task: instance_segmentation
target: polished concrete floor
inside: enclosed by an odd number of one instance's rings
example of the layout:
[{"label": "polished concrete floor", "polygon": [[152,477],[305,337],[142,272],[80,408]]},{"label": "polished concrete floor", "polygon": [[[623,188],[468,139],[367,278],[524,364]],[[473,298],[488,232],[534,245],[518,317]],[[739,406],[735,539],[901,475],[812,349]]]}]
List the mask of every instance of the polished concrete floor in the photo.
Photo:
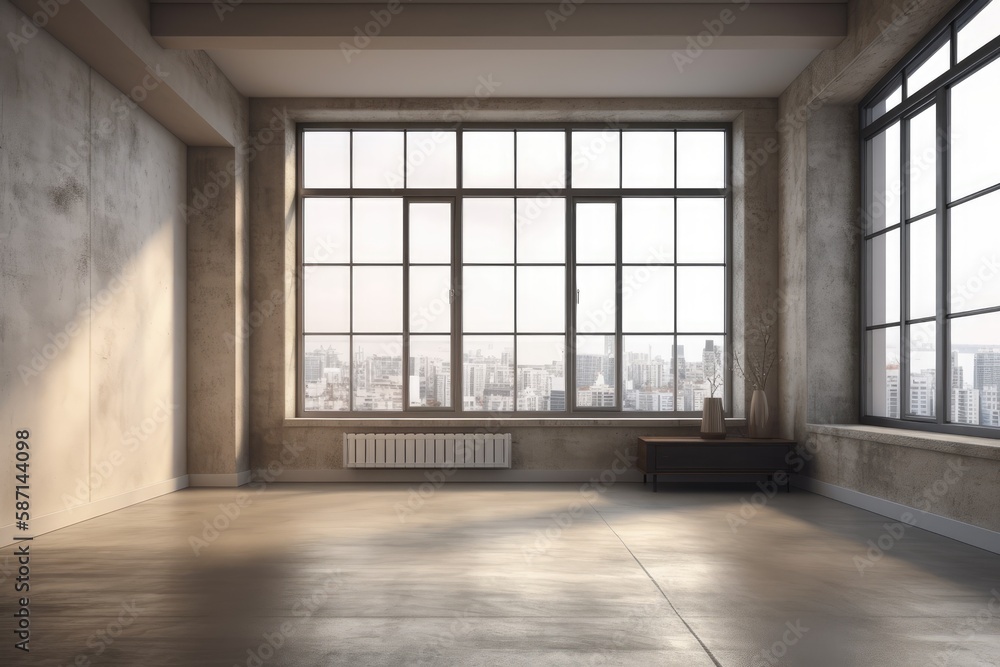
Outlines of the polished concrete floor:
[{"label": "polished concrete floor", "polygon": [[[476,665],[836,666],[1000,665],[1000,557],[899,523],[805,492],[779,494],[753,509],[753,488],[651,491],[636,484],[616,484],[599,493],[572,485],[285,485],[256,489],[192,489],[175,493],[37,538],[32,545],[30,609],[33,629],[30,657],[12,650],[12,578],[3,574],[0,664],[153,666]],[[0,550],[0,568],[10,573],[12,547]]]}]

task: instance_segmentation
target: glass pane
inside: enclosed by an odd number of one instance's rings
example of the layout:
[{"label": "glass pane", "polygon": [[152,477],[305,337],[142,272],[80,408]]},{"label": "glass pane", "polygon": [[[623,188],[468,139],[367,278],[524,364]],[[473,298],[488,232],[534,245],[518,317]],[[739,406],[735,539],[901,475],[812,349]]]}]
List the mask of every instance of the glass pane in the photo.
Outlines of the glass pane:
[{"label": "glass pane", "polygon": [[304,336],[303,378],[304,386],[304,410],[309,411],[350,411],[350,341],[348,336]]},{"label": "glass pane", "polygon": [[603,129],[602,131],[572,131],[572,188],[620,188],[620,132]]},{"label": "glass pane", "polygon": [[933,316],[936,311],[937,302],[936,267],[937,250],[936,237],[936,216],[931,216],[909,224],[909,319],[916,319]]},{"label": "glass pane", "polygon": [[872,121],[876,120],[892,109],[899,105],[902,100],[902,85],[900,84],[890,91],[878,102],[871,106],[871,111]]},{"label": "glass pane", "polygon": [[463,294],[463,308],[464,332],[514,332],[514,267],[475,267],[466,266],[464,270],[462,290]]},{"label": "glass pane", "polygon": [[517,336],[517,411],[565,411],[565,336]]},{"label": "glass pane", "polygon": [[909,191],[909,217],[915,217],[936,207],[936,166],[937,160],[936,107],[932,106],[911,119],[909,129],[910,134]]},{"label": "glass pane", "polygon": [[403,188],[404,162],[404,132],[394,132],[379,131],[375,132],[353,132],[353,188]]},{"label": "glass pane", "polygon": [[409,405],[416,407],[451,407],[451,347],[450,338],[446,336],[411,336],[409,351]]},{"label": "glass pane", "polygon": [[946,71],[950,65],[950,40],[947,41],[920,65],[914,71],[910,72],[907,78],[907,92],[909,96],[917,92]]},{"label": "glass pane", "polygon": [[426,132],[407,131],[406,172],[406,188],[452,188],[456,186],[457,163],[456,158],[456,132],[435,130]]},{"label": "glass pane", "polygon": [[953,201],[1000,183],[1000,125],[997,121],[997,110],[1000,106],[1000,58],[953,86],[951,90],[951,123],[950,140],[951,184],[950,196]]},{"label": "glass pane", "polygon": [[869,392],[867,410],[867,415],[894,418],[900,418],[900,355],[899,342],[900,330],[898,326],[868,332],[867,339],[868,366],[870,375]]},{"label": "glass pane", "polygon": [[303,263],[346,263],[350,261],[350,200],[346,198],[308,198],[303,200]]},{"label": "glass pane", "polygon": [[463,203],[463,232],[464,262],[469,263],[512,263],[514,259],[514,200],[510,198],[464,198]]},{"label": "glass pane", "polygon": [[304,332],[341,332],[348,333],[350,329],[350,268],[339,266],[303,266],[304,318]]},{"label": "glass pane", "polygon": [[402,236],[403,200],[399,198],[354,198],[353,203],[353,262],[358,263],[402,263],[402,254],[403,240]]},{"label": "glass pane", "polygon": [[668,263],[674,261],[674,200],[670,198],[622,198],[622,262],[627,263]]},{"label": "glass pane", "polygon": [[514,132],[482,132],[464,131],[463,136],[463,188],[510,188],[514,186]]},{"label": "glass pane", "polygon": [[680,388],[680,398],[677,409],[685,411],[702,411],[704,398],[711,397],[723,398],[726,404],[724,381],[725,373],[724,358],[724,341],[722,337],[689,336],[677,338],[678,374],[678,381]]},{"label": "glass pane", "polygon": [[673,367],[673,336],[623,336],[623,411],[649,411],[656,412],[673,411],[675,406]]},{"label": "glass pane", "polygon": [[516,133],[516,152],[517,188],[538,188],[553,189],[565,187],[566,139],[566,132],[525,131]]},{"label": "glass pane", "polygon": [[723,263],[725,259],[725,199],[684,198],[677,200],[677,261],[684,263]]},{"label": "glass pane", "polygon": [[576,279],[578,295],[576,310],[577,331],[584,333],[614,332],[616,328],[616,275],[614,267],[602,266],[578,267],[576,271]]},{"label": "glass pane", "polygon": [[867,241],[868,246],[869,276],[870,283],[868,291],[869,305],[869,317],[868,324],[873,325],[898,322],[900,318],[900,265],[899,230],[896,229]]},{"label": "glass pane", "polygon": [[639,333],[646,332],[655,333],[672,331],[674,327],[674,267],[651,266],[627,266],[622,268],[622,330],[626,332]]},{"label": "glass pane", "polygon": [[650,187],[655,188],[674,188],[674,133],[665,131],[651,132],[630,131],[622,133],[622,186],[628,188]]},{"label": "glass pane", "polygon": [[957,60],[961,61],[1000,35],[1000,1],[993,0],[975,15],[971,20],[958,30],[957,37]]},{"label": "glass pane", "polygon": [[414,263],[437,263],[446,264],[451,262],[451,227],[452,219],[450,203],[420,203],[409,204],[409,262]]},{"label": "glass pane", "polygon": [[576,208],[576,263],[614,263],[616,259],[616,205],[612,203],[579,203]]},{"label": "glass pane", "polygon": [[950,313],[1000,306],[1000,191],[996,191],[952,208],[950,214],[950,288],[951,294]]},{"label": "glass pane", "polygon": [[917,416],[932,417],[936,415],[936,323],[928,322],[909,326],[910,337],[908,350],[909,370],[909,414]]},{"label": "glass pane", "polygon": [[442,266],[418,266],[409,268],[409,309],[410,329],[412,333],[444,333],[451,331],[451,308],[450,304],[451,268]]},{"label": "glass pane", "polygon": [[359,411],[399,411],[403,409],[402,336],[353,336],[353,357],[357,364],[353,370],[354,386],[354,410]]},{"label": "glass pane", "polygon": [[303,184],[305,188],[350,188],[350,157],[351,153],[350,142],[350,132],[324,131],[303,132]]},{"label": "glass pane", "polygon": [[615,408],[615,336],[607,336],[577,336],[575,353],[576,383],[576,407],[581,408]]},{"label": "glass pane", "polygon": [[565,328],[565,267],[550,267],[520,266],[517,270],[517,332],[536,333],[563,332]]},{"label": "glass pane", "polygon": [[565,261],[565,236],[566,200],[562,198],[539,197],[535,198],[518,198],[517,203],[517,261],[524,263],[561,263]]},{"label": "glass pane", "polygon": [[402,266],[354,266],[353,271],[353,332],[402,332]]},{"label": "glass pane", "polygon": [[898,121],[871,140],[870,151],[869,188],[870,192],[869,211],[869,232],[873,233],[899,223],[901,218],[901,176],[900,125]]},{"label": "glass pane", "polygon": [[725,132],[700,132],[678,132],[676,140],[677,144],[677,188],[725,188]]},{"label": "glass pane", "polygon": [[514,374],[513,361],[514,357],[513,336],[465,336],[463,343],[463,411],[476,411],[505,412],[514,410]]},{"label": "glass pane", "polygon": [[[951,341],[953,389],[960,385],[965,390],[973,392],[964,399],[974,406],[978,398],[978,424],[985,426],[1000,427],[1000,312],[951,320]],[[955,405],[953,390],[953,409]]]},{"label": "glass pane", "polygon": [[721,267],[677,267],[677,304],[678,332],[702,332],[709,333],[725,331],[725,269]]}]

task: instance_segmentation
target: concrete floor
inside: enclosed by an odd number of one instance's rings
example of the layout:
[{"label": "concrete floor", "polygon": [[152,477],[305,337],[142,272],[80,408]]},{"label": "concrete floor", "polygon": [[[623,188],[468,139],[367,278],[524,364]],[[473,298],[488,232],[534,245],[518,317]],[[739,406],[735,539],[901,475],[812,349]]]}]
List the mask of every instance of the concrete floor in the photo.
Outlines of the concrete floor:
[{"label": "concrete floor", "polygon": [[[751,512],[752,486],[728,490],[649,490],[630,483],[582,494],[579,485],[320,485],[296,484],[232,490],[191,488],[37,538],[32,544],[31,657],[11,650],[12,580],[2,582],[0,664],[149,666],[478,665],[837,666],[1000,665],[1000,557],[912,527],[890,524],[884,518],[805,492],[778,495]],[[10,572],[12,548],[4,548],[0,560]],[[245,493],[239,515],[229,506]],[[883,552],[867,551],[882,538]],[[205,521],[224,528],[206,531]]]}]

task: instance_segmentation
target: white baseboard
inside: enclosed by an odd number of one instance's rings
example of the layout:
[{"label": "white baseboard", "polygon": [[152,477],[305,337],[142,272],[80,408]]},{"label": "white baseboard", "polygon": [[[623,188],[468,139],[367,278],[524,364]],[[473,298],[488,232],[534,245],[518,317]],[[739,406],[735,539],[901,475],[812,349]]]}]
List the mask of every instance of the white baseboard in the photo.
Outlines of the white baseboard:
[{"label": "white baseboard", "polygon": [[[112,497],[102,499],[45,515],[31,518],[29,536],[35,537],[139,503],[185,488],[189,485],[189,477],[185,475]],[[15,531],[13,523],[0,527],[0,547],[7,546],[15,543],[14,536],[23,536],[19,531]]]},{"label": "white baseboard", "polygon": [[232,488],[242,486],[251,481],[251,471],[248,470],[237,473],[220,473],[216,474],[202,473],[189,473],[190,487],[228,487]]},{"label": "white baseboard", "polygon": [[[642,472],[632,469],[614,476],[613,480],[609,480],[609,470],[581,470],[463,469],[381,469],[366,469],[286,470],[276,477],[261,476],[255,471],[253,480],[280,482],[336,482],[369,483],[384,482],[407,483],[438,482],[442,481],[466,483],[543,483],[630,482],[642,482]],[[603,473],[606,480],[600,480]]]},{"label": "white baseboard", "polygon": [[899,521],[907,513],[913,517],[914,526],[1000,555],[1000,532],[994,531],[891,501],[803,476],[796,475],[792,480],[793,486]]}]

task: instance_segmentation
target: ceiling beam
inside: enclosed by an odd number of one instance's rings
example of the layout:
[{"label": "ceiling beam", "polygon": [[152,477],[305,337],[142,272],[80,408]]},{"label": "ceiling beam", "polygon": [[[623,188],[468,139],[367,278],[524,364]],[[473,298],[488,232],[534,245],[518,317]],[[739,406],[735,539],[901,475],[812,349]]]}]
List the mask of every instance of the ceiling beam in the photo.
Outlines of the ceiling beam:
[{"label": "ceiling beam", "polygon": [[[173,62],[148,59],[137,53],[114,28],[110,26],[87,0],[64,0],[56,4],[57,10],[47,18],[45,29],[97,73],[106,79],[133,102],[186,144],[204,146],[232,146],[240,139],[228,128],[215,126],[204,116],[204,104],[200,108],[182,93],[189,92],[190,73],[179,70]],[[31,17],[40,12],[37,0],[11,0],[12,4]],[[106,0],[101,0],[103,9],[119,9]]]},{"label": "ceiling beam", "polygon": [[566,0],[561,3],[416,3],[405,0],[389,0],[379,3],[310,2],[243,2],[236,0],[218,0],[214,3],[161,1],[151,4],[151,34],[163,47],[190,49],[313,49],[353,47],[360,48],[423,48],[444,49],[495,48],[532,49],[560,48],[637,49],[834,48],[847,34],[847,4],[837,2],[740,2],[662,3],[640,2],[605,4]]}]

